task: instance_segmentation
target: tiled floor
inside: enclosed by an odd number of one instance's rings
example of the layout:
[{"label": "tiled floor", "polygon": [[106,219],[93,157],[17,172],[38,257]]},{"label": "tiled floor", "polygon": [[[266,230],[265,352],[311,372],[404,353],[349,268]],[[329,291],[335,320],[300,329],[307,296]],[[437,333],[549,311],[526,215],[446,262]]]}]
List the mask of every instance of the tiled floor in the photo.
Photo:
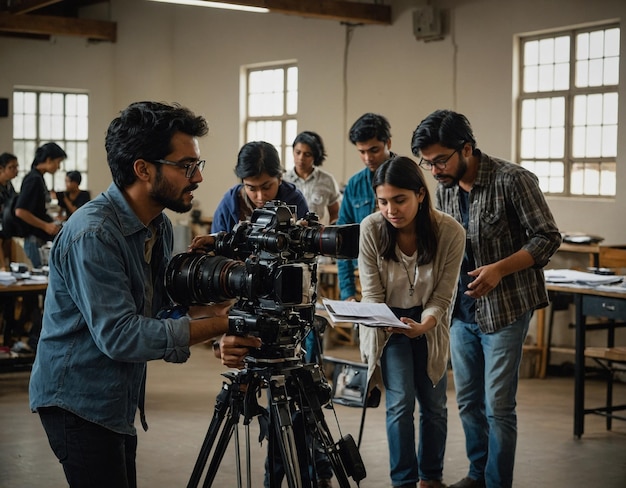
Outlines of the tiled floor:
[{"label": "tiled floor", "polygon": [[[551,377],[544,380],[521,379],[518,400],[519,433],[514,487],[560,487],[621,488],[626,487],[626,422],[615,422],[612,431],[606,431],[603,418],[587,415],[584,436],[579,440],[572,438],[573,379]],[[153,361],[148,370],[147,414],[150,430],[139,433],[138,463],[139,483],[140,488],[183,487],[187,484],[214,411],[215,399],[221,387],[223,368],[205,346],[194,346],[191,360],[182,366]],[[28,373],[0,374],[0,488],[48,487],[53,488],[66,486],[61,467],[51,452],[38,418],[28,410]],[[368,475],[359,485],[364,488],[389,487],[386,437],[384,429],[384,405],[368,411],[361,451]],[[443,481],[451,483],[466,475],[467,463],[464,452],[464,440],[455,404],[453,386],[449,384],[449,429]],[[221,488],[237,487],[233,438],[218,469],[214,486]],[[262,487],[264,451],[257,443],[258,424],[254,420],[250,427],[252,470],[251,487]],[[351,433],[357,439],[361,410],[336,405],[336,414],[342,434]],[[604,390],[600,383],[588,383],[587,398],[590,404],[594,398],[601,401]],[[335,418],[331,410],[324,410],[325,419],[337,441],[340,436]],[[343,348],[327,351],[328,355],[356,359],[355,349]],[[615,392],[616,400],[626,404],[626,385],[618,384]],[[243,446],[245,429],[239,425],[240,439]]]}]

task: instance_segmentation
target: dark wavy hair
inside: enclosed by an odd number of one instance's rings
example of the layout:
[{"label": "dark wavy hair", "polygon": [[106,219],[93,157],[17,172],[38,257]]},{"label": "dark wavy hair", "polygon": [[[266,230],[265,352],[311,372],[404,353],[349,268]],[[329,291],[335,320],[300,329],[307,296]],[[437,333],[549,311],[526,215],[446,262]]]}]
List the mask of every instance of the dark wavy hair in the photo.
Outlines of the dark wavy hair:
[{"label": "dark wavy hair", "polygon": [[235,170],[236,176],[241,179],[258,176],[265,173],[272,177],[278,177],[282,178],[283,170],[278,152],[272,144],[264,141],[253,141],[247,143],[240,149]]},{"label": "dark wavy hair", "polygon": [[308,145],[313,155],[314,163],[313,161],[314,166],[321,166],[325,160],[327,155],[324,146],[322,138],[316,133],[312,131],[304,131],[297,135],[293,142],[292,147],[295,148],[296,144],[300,143]]},{"label": "dark wavy hair", "polygon": [[0,154],[0,167],[1,167],[5,168],[9,162],[19,159],[14,155],[12,154],[7,152],[3,152],[5,153]]},{"label": "dark wavy hair", "polygon": [[135,160],[142,159],[148,161],[161,159],[172,152],[171,139],[178,131],[196,138],[206,135],[209,129],[206,120],[201,116],[197,116],[188,109],[176,104],[169,105],[164,103],[147,101],[133,103],[121,112],[109,125],[105,140],[105,147],[107,154],[107,158],[114,182],[118,187],[122,188],[132,185],[137,179],[133,168]]},{"label": "dark wavy hair", "polygon": [[[378,186],[388,184],[403,189],[407,189],[418,193],[424,190],[424,198],[418,209],[414,222],[417,239],[417,265],[429,264],[434,258],[438,244],[437,227],[431,202],[431,197],[422,172],[417,163],[408,157],[394,156],[383,163],[376,171],[373,178],[372,185],[375,193]],[[395,251],[398,230],[385,220],[385,226],[382,234],[383,258],[387,260],[399,261],[398,257]]]},{"label": "dark wavy hair", "polygon": [[423,120],[419,124],[412,135],[411,148],[413,155],[418,156],[421,150],[434,144],[440,144],[445,147],[458,151],[462,150],[466,143],[470,143],[474,154],[476,150],[476,143],[471,126],[468,119],[464,115],[448,110],[437,110],[429,115]]},{"label": "dark wavy hair", "polygon": [[365,142],[375,138],[382,142],[388,142],[391,138],[390,125],[388,121],[384,116],[372,113],[365,113],[354,122],[349,132],[349,139],[352,144],[356,144],[358,142]]}]

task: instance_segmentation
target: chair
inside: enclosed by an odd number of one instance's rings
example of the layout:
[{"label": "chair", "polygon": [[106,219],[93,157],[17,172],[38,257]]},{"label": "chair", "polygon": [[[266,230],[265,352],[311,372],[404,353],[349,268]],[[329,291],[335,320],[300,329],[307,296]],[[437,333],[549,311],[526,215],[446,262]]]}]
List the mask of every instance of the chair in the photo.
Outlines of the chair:
[{"label": "chair", "polygon": [[599,246],[599,258],[598,262],[600,268],[609,268],[618,275],[622,275],[626,274],[626,246]]},{"label": "chair", "polygon": [[370,389],[367,379],[368,365],[364,363],[360,363],[327,356],[324,359],[324,363],[333,366],[332,376],[332,391],[331,395],[333,403],[362,409],[361,419],[357,447],[360,447],[363,433],[366,409],[378,407],[381,397],[381,391],[376,387]]}]

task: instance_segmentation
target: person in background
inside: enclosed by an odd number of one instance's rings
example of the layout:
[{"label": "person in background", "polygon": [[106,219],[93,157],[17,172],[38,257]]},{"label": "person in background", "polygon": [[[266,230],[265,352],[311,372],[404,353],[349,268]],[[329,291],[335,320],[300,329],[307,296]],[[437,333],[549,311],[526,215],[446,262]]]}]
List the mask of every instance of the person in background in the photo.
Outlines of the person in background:
[{"label": "person in background", "polygon": [[244,220],[249,220],[255,209],[263,208],[266,202],[273,200],[279,200],[285,203],[296,207],[297,218],[303,218],[309,210],[304,196],[293,183],[283,181],[283,171],[278,153],[275,147],[269,143],[264,141],[247,142],[239,151],[235,171],[236,176],[241,179],[241,183],[234,186],[224,195],[215,212],[212,223],[211,232],[215,233],[223,231],[230,232],[237,223]]},{"label": "person in background", "polygon": [[[316,133],[311,131],[303,131],[295,137],[293,144],[294,168],[285,173],[285,180],[293,183],[304,195],[310,210],[318,215],[321,224],[336,224],[341,200],[338,184],[333,176],[320,168],[327,157],[322,138]],[[304,340],[305,358],[306,363],[318,362],[321,366],[322,341],[315,329],[311,329]]]},{"label": "person in background", "polygon": [[[390,125],[387,119],[381,115],[367,112],[354,122],[349,132],[349,140],[356,148],[362,161],[366,167],[351,177],[345,187],[337,224],[341,225],[359,223],[376,209],[376,197],[372,188],[372,177],[374,173],[383,162],[393,156],[390,150],[391,146],[391,140]],[[340,296],[341,300],[355,300],[357,295],[355,275],[357,260],[342,259],[337,262]]]},{"label": "person in background", "polygon": [[[2,217],[5,204],[10,202],[11,199],[17,195],[11,180],[17,176],[18,168],[18,160],[16,156],[9,153],[5,152],[0,155],[0,218]],[[16,340],[27,334],[22,325],[15,320],[15,297],[4,296],[0,298],[0,308],[2,311],[2,321],[4,322],[3,339],[3,345],[9,347],[13,346]],[[10,265],[12,253],[12,245],[13,241],[12,236],[6,235],[0,231],[0,269],[10,271]]]},{"label": "person in background", "polygon": [[[182,364],[190,357],[190,346],[227,332],[229,303],[190,307],[186,315],[156,318],[158,313],[172,305],[165,289],[164,276],[173,249],[173,227],[163,209],[181,213],[191,210],[194,193],[202,179],[201,170],[205,163],[200,157],[198,138],[209,132],[205,119],[180,106],[151,102],[137,102],[127,107],[108,127],[105,145],[113,182],[106,191],[77,210],[62,228],[51,249],[49,282],[45,303],[42,333],[30,380],[30,409],[39,415],[53,451],[61,463],[70,487],[137,487],[136,463],[137,439],[134,421],[138,407],[142,424],[146,430],[144,409],[147,362],[153,359]],[[222,362],[229,367],[240,367],[250,347],[260,347],[260,339],[251,337],[226,336],[221,343]]]},{"label": "person in background", "polygon": [[304,131],[297,135],[293,143],[294,168],[285,173],[284,179],[294,184],[304,195],[310,211],[315,212],[318,216],[320,222],[324,224],[335,224],[337,220],[341,201],[341,194],[336,180],[333,175],[320,168],[326,158],[326,153],[322,139],[317,133],[310,131]]},{"label": "person in background", "polygon": [[489,156],[478,149],[469,121],[464,115],[448,110],[437,110],[426,117],[413,132],[411,147],[414,155],[421,155],[420,166],[429,169],[438,182],[436,193],[437,207],[452,216],[466,228],[467,238],[450,331],[451,356],[458,408],[466,439],[466,452],[470,463],[468,475],[449,488],[508,488],[512,487],[517,433],[516,397],[523,346],[533,311],[549,303],[542,269],[561,244],[561,236],[535,175],[519,165]]},{"label": "person in background", "polygon": [[[11,181],[17,176],[18,170],[18,160],[16,156],[9,153],[5,152],[0,155],[0,218],[1,218],[5,203],[17,194]],[[0,232],[0,238],[1,242],[0,249],[0,268],[8,270],[11,259],[12,249],[12,240],[11,236],[5,236]]]},{"label": "person in background", "polygon": [[[411,158],[394,156],[378,168],[372,182],[380,211],[365,217],[361,223],[360,251],[358,259],[363,302],[386,303],[400,320],[410,326],[406,329],[359,326],[361,356],[368,364],[369,385],[378,383],[379,366],[386,394],[386,419],[391,481],[394,487],[415,488],[419,480],[419,488],[443,487],[442,479],[447,430],[446,388],[449,341],[449,310],[458,279],[465,241],[465,229],[451,217],[432,208],[430,194],[422,173],[416,163]],[[414,416],[416,399],[419,403],[419,444],[416,452]]]},{"label": "person in background", "polygon": [[16,216],[24,222],[24,252],[31,262],[33,268],[41,268],[42,264],[40,249],[59,232],[60,227],[47,212],[47,206],[50,202],[50,195],[44,177],[45,173],[53,174],[59,169],[62,162],[67,156],[64,150],[54,142],[49,142],[39,147],[36,151],[31,170],[24,178],[16,206]]},{"label": "person in background", "polygon": [[86,203],[91,199],[90,192],[86,190],[80,190],[79,186],[82,180],[82,174],[78,171],[67,171],[65,178],[66,191],[62,192],[57,192],[57,200],[62,213],[61,217],[64,221],[70,216],[80,207]]}]

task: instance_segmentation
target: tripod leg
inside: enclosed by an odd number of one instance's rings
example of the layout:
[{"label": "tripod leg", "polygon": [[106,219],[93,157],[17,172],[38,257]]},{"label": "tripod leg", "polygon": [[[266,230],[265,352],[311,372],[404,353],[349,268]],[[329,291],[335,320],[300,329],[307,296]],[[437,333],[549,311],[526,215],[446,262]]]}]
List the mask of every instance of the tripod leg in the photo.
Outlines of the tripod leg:
[{"label": "tripod leg", "polygon": [[[287,394],[284,375],[271,376],[270,385],[270,409],[271,421],[275,427],[275,439],[278,444],[280,451],[286,478],[289,488],[302,488],[302,474],[300,471],[300,467],[293,429],[292,417]],[[270,462],[271,475],[270,480],[273,476],[273,463]],[[270,447],[269,454],[271,459],[273,446],[270,441]]]},{"label": "tripod leg", "polygon": [[[324,418],[318,393],[321,386],[322,378],[319,368],[312,368],[308,366],[301,369],[297,375],[297,382],[301,407],[305,417],[307,427],[323,448],[329,460],[338,483],[341,488],[350,488],[348,476],[351,476],[358,482],[365,477],[364,469],[356,445],[345,438],[341,440],[341,447],[333,441],[329,428]],[[347,467],[343,460],[341,449],[343,449],[343,456],[350,458],[351,465]]]},{"label": "tripod leg", "polygon": [[198,457],[194,466],[187,488],[197,487],[198,485],[215,439],[228,409],[232,395],[232,391],[227,383],[223,383],[222,389],[218,395],[216,400],[216,404],[213,417],[206,435]]}]

